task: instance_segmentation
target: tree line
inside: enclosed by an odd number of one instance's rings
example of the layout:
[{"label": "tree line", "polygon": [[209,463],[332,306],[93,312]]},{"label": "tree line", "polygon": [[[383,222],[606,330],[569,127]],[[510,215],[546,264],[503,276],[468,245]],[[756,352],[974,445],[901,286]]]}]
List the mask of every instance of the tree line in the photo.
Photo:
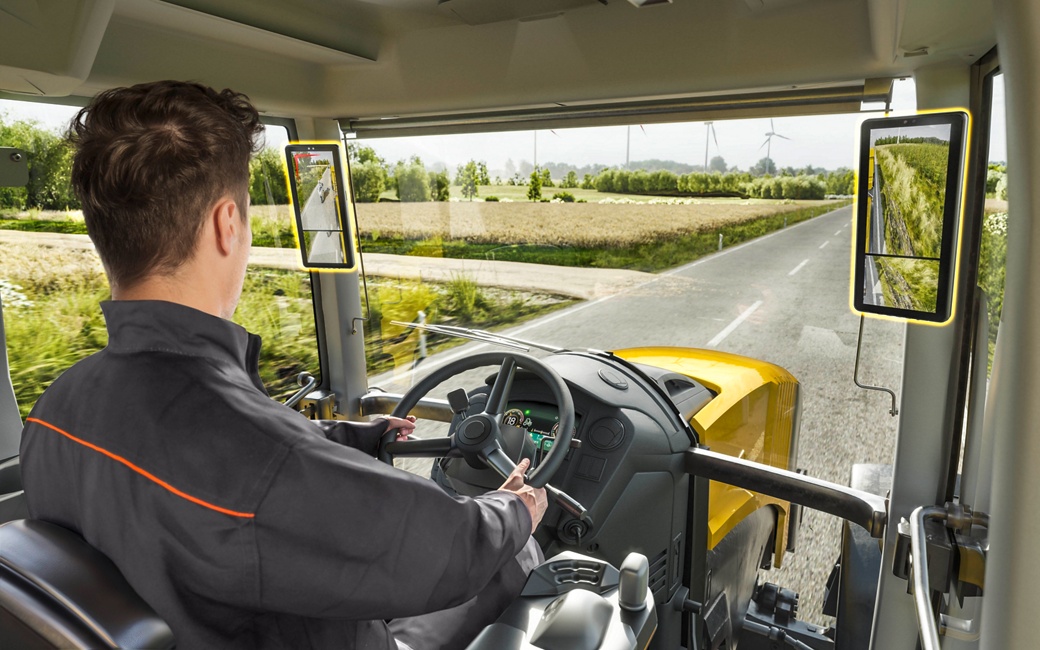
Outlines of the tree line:
[{"label": "tree line", "polygon": [[[64,136],[41,127],[34,121],[6,121],[0,115],[0,146],[17,148],[26,153],[29,180],[25,187],[0,187],[0,209],[8,211],[44,210],[66,211],[80,209],[80,203],[73,193],[70,182],[73,152],[72,146]],[[251,159],[249,191],[251,203],[255,205],[283,205],[289,203],[285,159],[281,151],[268,147]]]},{"label": "tree line", "polygon": [[[717,155],[709,165],[709,172],[699,171],[679,173],[671,169],[635,170],[596,167],[570,168],[553,163],[545,167],[534,168],[524,177],[518,172],[508,179],[491,178],[486,162],[473,160],[458,166],[453,177],[446,171],[430,171],[417,155],[390,165],[370,147],[350,145],[348,151],[355,201],[376,203],[388,191],[404,202],[448,201],[454,184],[465,199],[479,197],[481,187],[508,184],[526,186],[529,200],[542,200],[542,189],[549,188],[598,190],[602,192],[686,196],[743,196],[761,198],[822,198],[827,195],[851,194],[854,190],[852,172],[844,168],[830,173],[808,167],[801,170],[783,169],[777,177],[762,174],[776,174],[775,164],[765,158],[748,172],[728,171],[724,160]],[[0,146],[16,147],[28,153],[29,182],[25,187],[0,188],[0,209],[19,211],[30,210],[76,210],[80,206],[69,185],[73,150],[65,138],[30,121],[6,121],[0,118]],[[265,148],[250,161],[249,193],[252,205],[283,205],[289,202],[285,157],[277,148]],[[663,165],[666,161],[642,161]],[[570,197],[569,193],[560,191],[559,196]],[[689,168],[677,163],[677,169]]]}]

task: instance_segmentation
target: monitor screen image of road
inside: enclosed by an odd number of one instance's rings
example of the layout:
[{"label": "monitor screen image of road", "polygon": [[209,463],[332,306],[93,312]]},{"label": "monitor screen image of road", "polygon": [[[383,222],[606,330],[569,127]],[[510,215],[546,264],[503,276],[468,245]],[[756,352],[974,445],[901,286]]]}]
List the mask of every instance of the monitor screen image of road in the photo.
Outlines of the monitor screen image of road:
[{"label": "monitor screen image of road", "polygon": [[347,225],[349,221],[345,218],[344,195],[342,191],[342,176],[338,146],[334,144],[290,145],[286,147],[287,160],[291,170],[293,202],[296,212],[298,234],[304,266],[310,268],[353,268],[353,257]]},{"label": "monitor screen image of road", "polygon": [[865,122],[858,209],[860,239],[857,274],[860,278],[856,307],[862,311],[942,322],[948,319],[951,299],[953,257],[959,201],[963,126],[958,124],[962,112],[901,119],[887,118]]}]

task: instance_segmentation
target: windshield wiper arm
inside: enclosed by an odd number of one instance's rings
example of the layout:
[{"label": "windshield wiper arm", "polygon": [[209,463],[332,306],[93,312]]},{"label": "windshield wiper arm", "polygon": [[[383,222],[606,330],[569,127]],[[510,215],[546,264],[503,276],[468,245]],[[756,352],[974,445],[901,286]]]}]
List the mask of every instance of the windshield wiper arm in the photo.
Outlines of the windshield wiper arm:
[{"label": "windshield wiper arm", "polygon": [[532,348],[540,349],[552,353],[564,352],[566,349],[493,333],[483,330],[444,325],[423,324],[412,322],[391,321],[392,324],[442,335],[459,337],[512,348],[527,352]]}]

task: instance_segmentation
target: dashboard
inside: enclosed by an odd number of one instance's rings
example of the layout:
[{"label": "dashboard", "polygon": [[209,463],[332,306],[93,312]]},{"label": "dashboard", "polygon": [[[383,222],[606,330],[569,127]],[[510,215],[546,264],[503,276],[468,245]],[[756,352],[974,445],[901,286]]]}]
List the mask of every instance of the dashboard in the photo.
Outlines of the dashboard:
[{"label": "dashboard", "polygon": [[[697,440],[688,423],[693,414],[715,397],[711,391],[694,380],[658,368],[634,366],[608,353],[560,352],[541,359],[563,378],[573,399],[575,418],[573,441],[550,484],[583,504],[590,517],[580,521],[556,505],[551,505],[535,535],[547,556],[566,550],[577,550],[620,564],[632,548],[642,549],[654,571],[653,590],[670,590],[677,583],[678,550],[686,531],[688,481],[682,454]],[[506,453],[515,461],[527,456],[535,464],[556,444],[560,414],[551,389],[532,372],[517,371],[500,421]],[[432,478],[453,493],[474,496],[501,486],[501,477],[494,471],[457,457],[438,460]],[[494,375],[468,393],[473,414],[483,411]],[[458,414],[456,425],[466,416]]]}]

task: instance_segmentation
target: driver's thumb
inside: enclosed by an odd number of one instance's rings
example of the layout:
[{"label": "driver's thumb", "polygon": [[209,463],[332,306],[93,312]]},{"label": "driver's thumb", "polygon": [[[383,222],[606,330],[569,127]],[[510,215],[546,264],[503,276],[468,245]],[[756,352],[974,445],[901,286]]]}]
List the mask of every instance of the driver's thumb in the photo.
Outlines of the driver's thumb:
[{"label": "driver's thumb", "polygon": [[500,489],[515,491],[525,486],[524,475],[531,464],[529,459],[523,458],[516,466],[507,478],[505,482]]}]

